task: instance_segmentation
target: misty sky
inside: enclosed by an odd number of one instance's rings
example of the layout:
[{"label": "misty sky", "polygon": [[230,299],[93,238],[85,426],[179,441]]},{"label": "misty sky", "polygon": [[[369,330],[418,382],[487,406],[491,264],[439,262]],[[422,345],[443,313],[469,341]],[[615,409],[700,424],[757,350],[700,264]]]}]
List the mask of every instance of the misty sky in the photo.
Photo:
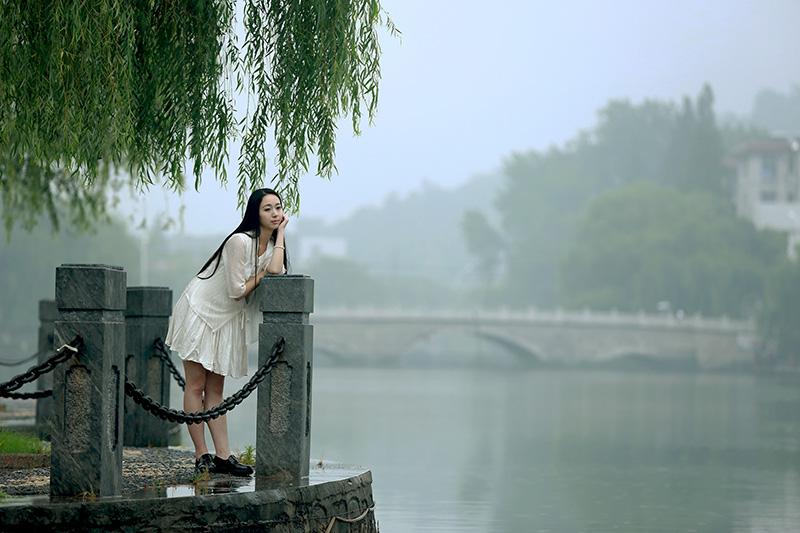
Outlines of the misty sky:
[{"label": "misty sky", "polygon": [[[593,124],[596,111],[613,97],[676,99],[685,94],[696,95],[705,81],[711,83],[717,96],[717,112],[747,114],[758,89],[768,87],[784,92],[800,81],[800,0],[674,0],[670,2],[616,0],[544,2],[527,0],[479,1],[382,0],[403,35],[399,41],[383,32],[382,82],[378,113],[374,126],[365,127],[361,137],[353,137],[347,121],[343,121],[338,136],[336,161],[339,173],[329,182],[312,175],[302,179],[301,215],[336,220],[361,205],[379,203],[391,190],[403,195],[426,181],[452,187],[477,174],[497,170],[511,151],[542,148],[565,140]],[[233,184],[225,192],[207,174],[199,193],[191,190],[184,194],[186,231],[193,234],[230,232],[240,219]],[[156,188],[148,194],[146,212],[150,215],[167,209],[175,215],[179,201]],[[236,174],[237,147],[231,146],[230,177]],[[138,209],[133,204],[127,201],[125,210]]]}]

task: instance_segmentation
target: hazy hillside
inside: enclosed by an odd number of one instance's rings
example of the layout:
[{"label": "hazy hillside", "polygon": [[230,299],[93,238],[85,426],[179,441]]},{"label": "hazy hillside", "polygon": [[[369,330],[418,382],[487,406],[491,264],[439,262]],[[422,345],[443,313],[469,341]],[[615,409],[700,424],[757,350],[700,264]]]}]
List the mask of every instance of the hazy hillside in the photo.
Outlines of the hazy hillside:
[{"label": "hazy hillside", "polygon": [[800,136],[800,86],[795,86],[785,94],[771,89],[764,89],[759,92],[754,99],[751,115],[751,122],[760,127],[767,129],[776,134],[791,136]]},{"label": "hazy hillside", "polygon": [[[446,189],[430,183],[425,184],[421,190],[412,191],[404,196],[392,194],[378,207],[363,207],[341,221],[325,224],[315,219],[300,219],[293,233],[299,241],[314,239],[343,240],[345,257],[364,266],[369,273],[376,275],[402,274],[428,278],[453,285],[465,283],[471,279],[472,264],[461,227],[464,214],[468,209],[479,209],[491,220],[495,220],[495,199],[502,180],[501,175],[481,175],[454,189]],[[310,258],[298,255],[294,265],[301,269]]]}]

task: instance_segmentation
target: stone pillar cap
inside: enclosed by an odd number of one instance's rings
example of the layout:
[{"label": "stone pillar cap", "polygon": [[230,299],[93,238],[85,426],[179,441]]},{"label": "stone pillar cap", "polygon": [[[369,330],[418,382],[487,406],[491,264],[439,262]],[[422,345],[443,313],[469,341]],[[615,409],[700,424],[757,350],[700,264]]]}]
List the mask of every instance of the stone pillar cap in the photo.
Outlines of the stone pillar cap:
[{"label": "stone pillar cap", "polygon": [[54,299],[39,300],[39,321],[54,321],[58,319],[59,315],[58,308]]},{"label": "stone pillar cap", "polygon": [[158,317],[167,317],[171,315],[172,305],[172,291],[167,287],[139,286],[139,287],[127,287],[127,306],[125,314],[128,317],[139,317],[143,316]]},{"label": "stone pillar cap", "polygon": [[277,275],[263,277],[257,293],[260,300],[260,310],[265,313],[312,313],[314,300],[313,295],[314,283],[312,277],[305,275]]},{"label": "stone pillar cap", "polygon": [[56,281],[55,286],[56,300],[59,310],[126,310],[126,273],[123,267],[99,264],[63,264],[56,268]]}]

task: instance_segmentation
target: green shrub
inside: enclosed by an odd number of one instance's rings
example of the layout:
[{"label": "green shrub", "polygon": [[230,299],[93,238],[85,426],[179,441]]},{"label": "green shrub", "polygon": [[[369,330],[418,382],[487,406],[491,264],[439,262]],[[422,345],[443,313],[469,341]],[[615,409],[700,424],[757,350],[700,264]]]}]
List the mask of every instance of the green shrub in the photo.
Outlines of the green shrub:
[{"label": "green shrub", "polygon": [[16,432],[4,430],[0,430],[0,453],[26,453],[43,454],[49,452],[49,446],[44,442],[34,436]]}]

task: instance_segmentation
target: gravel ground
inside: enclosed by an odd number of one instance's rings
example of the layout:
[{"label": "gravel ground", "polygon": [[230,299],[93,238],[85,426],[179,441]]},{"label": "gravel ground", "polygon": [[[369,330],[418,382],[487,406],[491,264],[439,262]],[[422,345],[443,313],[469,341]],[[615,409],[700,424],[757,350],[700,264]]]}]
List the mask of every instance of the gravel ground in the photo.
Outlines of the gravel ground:
[{"label": "gravel ground", "polygon": [[[179,448],[143,448],[123,447],[122,495],[127,495],[138,492],[147,487],[192,483],[194,476],[194,456],[190,450]],[[9,495],[26,495],[49,494],[49,467],[45,468],[0,469],[0,490]],[[35,412],[35,400],[10,401],[0,400],[0,426],[10,426],[17,422],[32,423]],[[214,474],[214,478],[230,478]]]},{"label": "gravel ground", "polygon": [[[191,451],[174,448],[127,448],[123,448],[123,474],[122,494],[126,495],[138,492],[149,486],[183,484],[192,483],[194,475],[194,457]],[[9,495],[24,495],[45,494],[49,493],[49,468],[34,468],[15,470],[0,470],[0,489]]]}]

